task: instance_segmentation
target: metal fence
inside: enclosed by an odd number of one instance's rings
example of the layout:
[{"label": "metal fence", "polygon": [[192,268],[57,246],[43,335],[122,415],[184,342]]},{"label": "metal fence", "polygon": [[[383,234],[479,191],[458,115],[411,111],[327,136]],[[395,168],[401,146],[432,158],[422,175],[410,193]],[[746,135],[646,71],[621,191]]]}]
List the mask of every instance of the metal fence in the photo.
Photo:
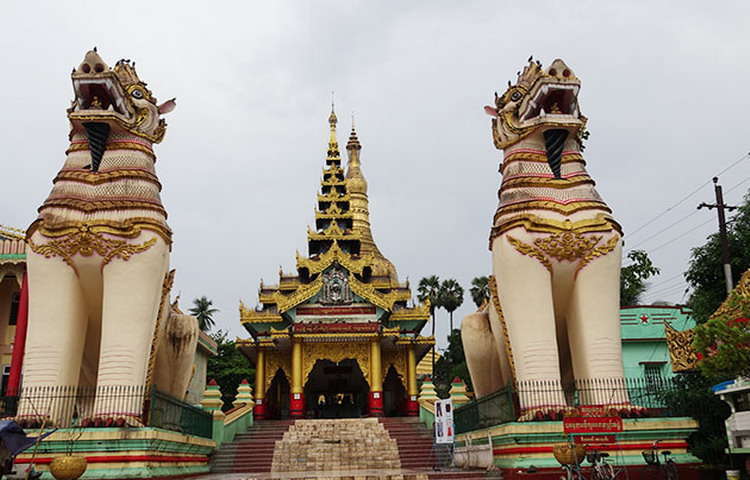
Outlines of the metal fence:
[{"label": "metal fence", "polygon": [[651,377],[653,378],[605,378],[581,379],[571,382],[536,380],[517,382],[498,391],[455,409],[454,416],[456,434],[514,421],[558,420],[567,414],[576,414],[575,409],[597,408],[602,410],[602,414],[628,417],[653,416],[673,416],[668,400],[669,396],[675,392],[675,384],[671,378]]},{"label": "metal fence", "polygon": [[31,386],[23,388],[19,396],[10,396],[0,397],[0,414],[4,417],[13,417],[24,426],[34,428],[44,425],[62,428],[79,427],[96,427],[111,426],[120,427],[141,425],[161,428],[208,438],[212,436],[212,414],[199,408],[188,404],[145,386],[133,386],[113,385],[92,387],[72,386]]},{"label": "metal fence", "polygon": [[515,403],[515,394],[512,386],[508,386],[493,393],[459,407],[454,410],[454,420],[456,433],[462,433],[469,431],[515,421],[517,417],[517,407]]},{"label": "metal fence", "polygon": [[150,399],[150,407],[148,411],[147,425],[177,431],[207,438],[212,438],[212,433],[213,423],[212,414],[198,407],[193,406],[162,393],[154,390]]}]

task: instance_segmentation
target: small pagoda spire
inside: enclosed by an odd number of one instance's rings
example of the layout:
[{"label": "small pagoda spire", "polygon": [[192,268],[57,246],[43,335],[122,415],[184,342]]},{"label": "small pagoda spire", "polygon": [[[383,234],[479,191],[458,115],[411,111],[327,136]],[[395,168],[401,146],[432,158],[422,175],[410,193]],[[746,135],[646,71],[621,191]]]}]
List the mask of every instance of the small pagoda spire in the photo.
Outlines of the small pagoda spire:
[{"label": "small pagoda spire", "polygon": [[331,113],[328,119],[330,130],[327,158],[328,163],[337,162],[335,163],[340,163],[340,153],[336,133],[337,117],[335,113],[335,107],[333,99],[333,91],[332,94]]}]

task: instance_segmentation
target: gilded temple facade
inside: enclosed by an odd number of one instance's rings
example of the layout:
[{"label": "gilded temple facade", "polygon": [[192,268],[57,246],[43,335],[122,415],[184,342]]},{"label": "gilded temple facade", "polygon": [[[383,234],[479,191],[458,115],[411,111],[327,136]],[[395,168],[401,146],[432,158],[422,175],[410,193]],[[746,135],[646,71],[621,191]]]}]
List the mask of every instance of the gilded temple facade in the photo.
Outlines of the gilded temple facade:
[{"label": "gilded temple facade", "polygon": [[417,364],[433,345],[435,339],[418,335],[429,318],[429,304],[409,305],[412,296],[408,283],[399,283],[396,268],[380,251],[374,241],[370,227],[367,183],[362,172],[360,158],[361,145],[353,127],[347,144],[348,164],[343,168],[336,133],[337,119],[333,110],[329,118],[330,135],[315,216],[315,226],[307,230],[308,256],[297,253],[295,274],[280,272],[278,285],[260,284],[258,307],[252,309],[240,303],[241,322],[253,338],[237,342],[241,351],[256,367],[255,418],[325,418],[417,414]]},{"label": "gilded temple facade", "polygon": [[[21,302],[22,290],[26,269],[26,246],[24,240],[25,231],[18,229],[0,225],[0,361],[2,365],[2,383],[0,389],[0,394],[6,395],[8,391],[8,386],[12,371],[12,354],[15,341],[17,320]],[[20,363],[16,361],[19,365],[16,369],[13,390],[18,387],[20,379]]]}]

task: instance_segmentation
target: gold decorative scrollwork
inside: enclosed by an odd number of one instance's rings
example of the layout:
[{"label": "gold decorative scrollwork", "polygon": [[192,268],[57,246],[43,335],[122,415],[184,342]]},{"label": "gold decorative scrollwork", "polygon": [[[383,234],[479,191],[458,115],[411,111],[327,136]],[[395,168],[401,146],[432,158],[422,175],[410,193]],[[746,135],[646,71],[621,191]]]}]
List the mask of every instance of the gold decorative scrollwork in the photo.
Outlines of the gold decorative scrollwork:
[{"label": "gold decorative scrollwork", "polygon": [[665,330],[667,343],[673,372],[683,372],[697,369],[698,358],[695,351],[692,346],[695,334],[694,330],[690,329],[689,330],[679,331],[675,329],[667,322],[665,322]]},{"label": "gold decorative scrollwork", "polygon": [[552,272],[552,264],[550,258],[560,261],[579,261],[576,271],[576,275],[587,265],[596,258],[603,256],[615,249],[619,241],[619,236],[612,236],[602,245],[598,245],[604,237],[597,235],[586,236],[577,232],[562,232],[546,237],[534,239],[534,245],[529,245],[509,235],[508,240],[519,253],[537,259],[548,271]]},{"label": "gold decorative scrollwork", "polygon": [[567,219],[563,221],[555,219],[543,217],[528,213],[518,215],[504,220],[501,224],[493,227],[492,234],[492,238],[514,228],[521,227],[530,232],[545,233],[550,233],[554,234],[562,232],[591,233],[595,232],[602,233],[606,233],[614,230],[621,234],[621,227],[611,216],[603,213],[598,213],[595,217],[575,221],[571,221]]},{"label": "gold decorative scrollwork", "polygon": [[291,351],[282,352],[277,350],[266,350],[265,359],[265,383],[266,389],[270,388],[271,382],[280,368],[291,386],[292,383],[291,374]]},{"label": "gold decorative scrollwork", "polygon": [[125,261],[136,254],[147,250],[157,242],[155,237],[138,244],[132,244],[124,240],[105,237],[104,233],[111,234],[112,230],[109,226],[84,223],[80,223],[76,229],[67,229],[65,234],[54,234],[57,238],[44,244],[35,244],[30,237],[27,241],[32,251],[48,258],[59,257],[72,268],[77,271],[72,258],[77,254],[87,257],[96,254],[103,258],[101,269],[115,258],[119,258]]},{"label": "gold decorative scrollwork", "polygon": [[303,343],[303,359],[302,372],[303,386],[308,380],[311,372],[317,360],[328,360],[335,363],[338,363],[346,359],[351,359],[356,361],[366,380],[370,383],[370,342],[342,342],[340,343]]},{"label": "gold decorative scrollwork", "polygon": [[151,387],[153,380],[153,372],[154,372],[156,356],[161,325],[162,316],[170,295],[174,283],[174,279],[176,270],[172,268],[165,276],[163,281],[162,290],[159,307],[155,321],[155,326],[151,344],[147,369],[147,374],[146,385]]},{"label": "gold decorative scrollwork", "polygon": [[393,366],[398,374],[402,376],[405,383],[409,380],[407,379],[408,373],[408,362],[406,349],[402,347],[392,350],[384,350],[382,353],[382,377],[384,380],[390,367]]},{"label": "gold decorative scrollwork", "polygon": [[503,312],[499,297],[497,283],[494,276],[490,276],[488,282],[492,306],[494,308],[502,327],[505,347],[508,362],[511,368],[511,372],[515,379],[516,372],[513,354],[506,321]]},{"label": "gold decorative scrollwork", "polygon": [[[711,316],[710,319],[726,316],[736,318],[742,315],[742,302],[750,302],[750,268],[741,277],[738,283],[731,294],[727,298]],[[738,298],[742,300],[741,302],[733,301],[729,301]]]}]

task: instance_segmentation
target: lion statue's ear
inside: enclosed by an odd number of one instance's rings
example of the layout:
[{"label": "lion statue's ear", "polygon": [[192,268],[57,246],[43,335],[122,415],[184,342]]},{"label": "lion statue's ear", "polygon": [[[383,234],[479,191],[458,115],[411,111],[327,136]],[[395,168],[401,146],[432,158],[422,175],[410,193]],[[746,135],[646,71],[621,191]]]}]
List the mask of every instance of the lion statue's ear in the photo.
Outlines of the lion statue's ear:
[{"label": "lion statue's ear", "polygon": [[158,112],[163,115],[169,113],[175,109],[176,105],[176,98],[167,101],[158,106]]}]

